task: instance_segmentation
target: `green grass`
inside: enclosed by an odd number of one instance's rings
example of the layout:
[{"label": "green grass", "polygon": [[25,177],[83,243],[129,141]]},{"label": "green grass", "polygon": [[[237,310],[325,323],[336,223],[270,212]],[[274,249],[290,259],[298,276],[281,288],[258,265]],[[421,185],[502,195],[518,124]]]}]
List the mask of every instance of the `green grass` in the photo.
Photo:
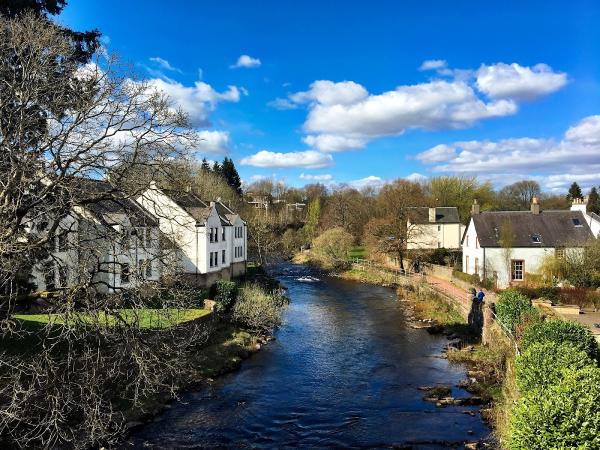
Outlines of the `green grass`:
[{"label": "green grass", "polygon": [[[119,322],[123,322],[127,324],[132,324],[137,323],[140,328],[151,329],[163,329],[167,328],[195,320],[210,314],[210,311],[202,309],[120,309],[113,312],[98,312],[98,316],[93,316],[89,313],[73,313],[78,315],[70,320],[79,320],[85,323],[97,323],[112,326]],[[59,325],[65,323],[65,315],[61,314],[19,314],[12,317],[22,322],[26,325],[39,325],[54,324]]]},{"label": "green grass", "polygon": [[351,258],[365,259],[367,255],[367,251],[364,247],[360,246],[355,246],[348,252],[348,256]]}]

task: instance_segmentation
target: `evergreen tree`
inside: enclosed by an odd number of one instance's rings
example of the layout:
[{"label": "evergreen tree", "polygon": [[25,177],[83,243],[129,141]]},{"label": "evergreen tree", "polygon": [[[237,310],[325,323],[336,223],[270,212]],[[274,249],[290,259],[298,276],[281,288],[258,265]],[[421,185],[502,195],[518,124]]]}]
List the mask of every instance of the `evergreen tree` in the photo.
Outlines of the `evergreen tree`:
[{"label": "evergreen tree", "polygon": [[201,171],[204,173],[210,172],[211,170],[210,166],[206,158],[203,158],[202,160],[201,167]]},{"label": "evergreen tree", "polygon": [[220,175],[222,175],[222,167],[217,160],[213,164],[212,170],[215,174]]},{"label": "evergreen tree", "polygon": [[568,191],[567,198],[570,202],[576,199],[583,199],[583,195],[581,189],[577,183],[575,182],[574,181]]},{"label": "evergreen tree", "polygon": [[599,195],[596,187],[592,187],[589,193],[588,200],[588,211],[598,214],[600,214],[600,195]]},{"label": "evergreen tree", "polygon": [[238,195],[242,194],[241,184],[241,180],[236,168],[234,164],[232,159],[225,157],[222,164],[221,169],[221,174],[228,184]]}]

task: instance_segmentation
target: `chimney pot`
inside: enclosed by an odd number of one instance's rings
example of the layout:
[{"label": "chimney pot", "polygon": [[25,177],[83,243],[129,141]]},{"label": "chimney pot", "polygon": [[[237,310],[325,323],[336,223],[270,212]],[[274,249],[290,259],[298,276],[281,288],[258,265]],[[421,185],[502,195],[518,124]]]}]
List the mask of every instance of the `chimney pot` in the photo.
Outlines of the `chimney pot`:
[{"label": "chimney pot", "polygon": [[539,214],[540,214],[540,206],[537,197],[533,197],[531,207],[531,212],[536,215]]}]

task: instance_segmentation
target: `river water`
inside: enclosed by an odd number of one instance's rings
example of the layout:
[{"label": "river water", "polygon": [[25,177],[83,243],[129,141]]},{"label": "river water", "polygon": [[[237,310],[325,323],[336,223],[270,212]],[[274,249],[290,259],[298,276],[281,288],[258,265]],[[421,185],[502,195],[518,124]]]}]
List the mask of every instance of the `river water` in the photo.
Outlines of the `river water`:
[{"label": "river water", "polygon": [[[309,270],[301,266],[284,265],[278,268],[276,275],[287,288],[291,302],[285,313],[285,324],[276,332],[276,339],[243,363],[240,370],[220,378],[211,385],[183,396],[184,404],[177,404],[135,434],[131,442],[138,448],[340,448],[387,448],[395,446],[418,449],[463,448],[461,443],[485,437],[490,432],[478,414],[473,416],[465,412],[478,410],[474,407],[456,407],[436,408],[434,404],[423,401],[419,386],[441,384],[455,385],[465,374],[464,368],[451,365],[439,356],[448,340],[408,326],[402,303],[397,302],[393,289],[328,278],[315,282],[297,281]],[[469,395],[456,387],[452,395],[458,398]]]}]

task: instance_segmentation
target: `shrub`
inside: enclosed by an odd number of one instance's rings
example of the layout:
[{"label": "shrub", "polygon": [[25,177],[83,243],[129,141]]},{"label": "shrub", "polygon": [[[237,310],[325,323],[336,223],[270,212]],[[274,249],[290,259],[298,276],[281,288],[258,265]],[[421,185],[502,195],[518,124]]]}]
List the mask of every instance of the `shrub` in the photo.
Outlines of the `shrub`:
[{"label": "shrub", "polygon": [[559,383],[563,376],[563,372],[568,369],[582,369],[589,366],[594,366],[594,362],[587,354],[577,347],[570,343],[563,343],[558,345],[552,342],[534,343],[516,359],[516,381],[521,393],[525,394],[531,391],[543,389]]},{"label": "shrub", "polygon": [[590,330],[582,325],[572,322],[556,319],[533,324],[524,331],[521,341],[521,346],[524,351],[536,343],[552,342],[556,344],[570,343],[587,354],[591,359],[598,360],[599,352],[598,345]]},{"label": "shrub", "polygon": [[267,292],[258,285],[250,284],[241,288],[238,293],[238,297],[232,309],[232,317],[235,322],[254,331],[267,333],[280,324],[282,311],[286,301],[285,297],[276,292]]},{"label": "shrub", "polygon": [[236,299],[237,293],[237,286],[235,282],[221,280],[216,282],[215,287],[215,292],[214,299],[216,303],[214,309],[216,313],[223,313],[228,312],[231,308]]},{"label": "shrub", "polygon": [[567,370],[559,383],[548,387],[545,391],[532,391],[520,398],[510,417],[507,448],[511,449],[595,449],[600,448],[600,369],[591,367],[580,370]]},{"label": "shrub", "polygon": [[456,278],[466,282],[489,290],[494,288],[495,286],[494,280],[490,279],[485,279],[481,280],[478,274],[468,274],[464,272],[457,270],[453,270],[452,275]]},{"label": "shrub", "polygon": [[352,249],[354,241],[354,237],[342,228],[334,228],[326,231],[312,241],[312,254],[320,264],[327,268],[339,269],[345,267],[348,263],[348,252]]},{"label": "shrub", "polygon": [[500,293],[498,297],[499,299],[495,306],[496,310],[496,314],[500,323],[510,331],[514,333],[517,327],[521,322],[524,316],[530,314],[534,308],[530,299],[519,292],[512,289]]}]

